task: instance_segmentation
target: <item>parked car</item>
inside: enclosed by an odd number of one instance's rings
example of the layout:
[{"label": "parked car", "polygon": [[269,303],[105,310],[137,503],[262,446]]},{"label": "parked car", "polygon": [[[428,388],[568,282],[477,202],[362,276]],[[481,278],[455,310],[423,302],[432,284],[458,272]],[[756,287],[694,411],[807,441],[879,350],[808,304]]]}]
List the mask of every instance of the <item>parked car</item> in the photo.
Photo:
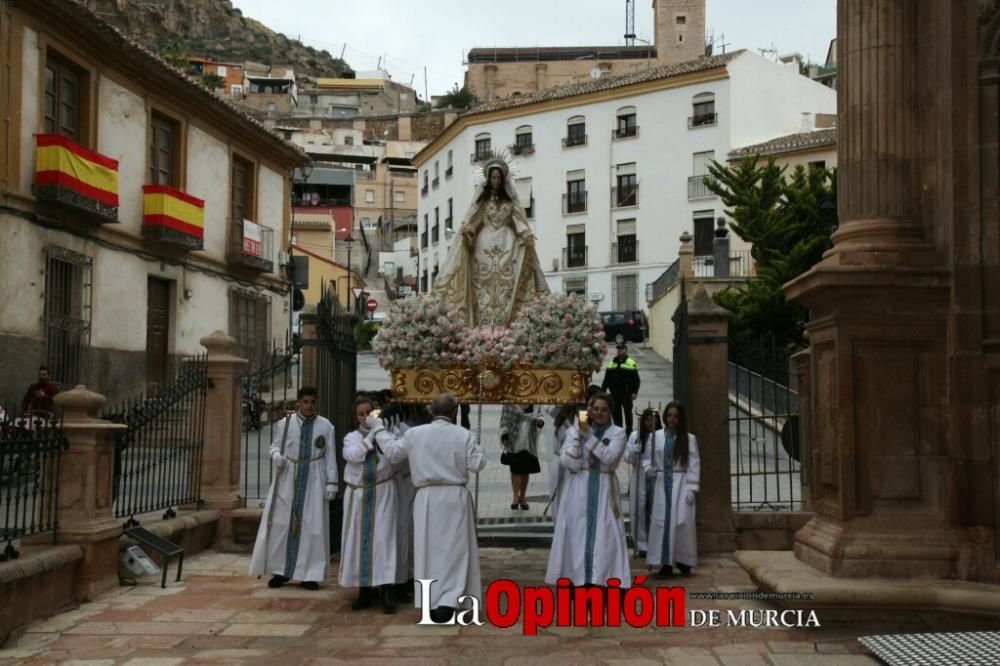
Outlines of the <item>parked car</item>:
[{"label": "parked car", "polygon": [[617,343],[628,342],[644,342],[647,328],[646,317],[642,311],[607,311],[600,313],[604,328],[605,340]]}]

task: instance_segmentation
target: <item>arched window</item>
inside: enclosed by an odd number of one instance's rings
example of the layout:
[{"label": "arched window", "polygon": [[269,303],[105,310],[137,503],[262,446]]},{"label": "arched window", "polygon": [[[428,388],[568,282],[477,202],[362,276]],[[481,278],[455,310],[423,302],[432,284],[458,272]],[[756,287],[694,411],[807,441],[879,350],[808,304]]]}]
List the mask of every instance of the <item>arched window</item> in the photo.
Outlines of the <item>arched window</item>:
[{"label": "arched window", "polygon": [[694,96],[692,102],[692,115],[689,121],[689,127],[696,127],[717,125],[717,115],[715,111],[715,98],[714,93],[708,92],[704,92]]},{"label": "arched window", "polygon": [[585,116],[574,116],[567,120],[567,136],[563,140],[564,147],[583,145],[587,144],[586,125]]},{"label": "arched window", "polygon": [[475,136],[475,151],[473,155],[473,161],[481,161],[487,158],[491,151],[491,135],[488,133],[481,133]]},{"label": "arched window", "polygon": [[633,137],[638,135],[638,130],[636,109],[633,105],[620,108],[616,113],[617,124],[614,134],[614,138],[619,138]]}]

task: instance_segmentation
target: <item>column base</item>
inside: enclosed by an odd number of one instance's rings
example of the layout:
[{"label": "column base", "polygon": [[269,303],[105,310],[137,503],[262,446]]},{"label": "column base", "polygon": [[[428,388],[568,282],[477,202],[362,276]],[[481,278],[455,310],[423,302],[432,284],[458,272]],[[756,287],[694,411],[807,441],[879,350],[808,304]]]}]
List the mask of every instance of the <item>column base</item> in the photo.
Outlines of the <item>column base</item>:
[{"label": "column base", "polygon": [[858,578],[946,579],[955,578],[963,537],[962,530],[945,528],[929,529],[902,529],[894,531],[863,525],[856,520],[847,523],[817,515],[795,534],[794,552],[797,559],[820,571],[835,577]]},{"label": "column base", "polygon": [[203,490],[201,499],[200,510],[213,510],[224,511],[243,508],[245,504],[244,498],[240,496],[238,491],[207,492]]},{"label": "column base", "polygon": [[698,522],[697,531],[698,551],[702,553],[727,553],[734,552],[737,548],[737,541],[735,528],[731,521],[727,524],[709,524]]}]

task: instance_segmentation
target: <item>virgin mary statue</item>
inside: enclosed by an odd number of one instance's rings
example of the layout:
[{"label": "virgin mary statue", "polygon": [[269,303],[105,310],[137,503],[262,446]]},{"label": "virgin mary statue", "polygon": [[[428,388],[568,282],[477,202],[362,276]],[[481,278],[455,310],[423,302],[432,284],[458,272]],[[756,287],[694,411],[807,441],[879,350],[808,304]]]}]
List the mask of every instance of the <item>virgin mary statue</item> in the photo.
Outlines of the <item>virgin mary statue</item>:
[{"label": "virgin mary statue", "polygon": [[483,166],[484,180],[478,185],[472,202],[458,230],[458,239],[453,245],[433,289],[449,303],[457,306],[470,326],[508,326],[526,304],[539,294],[548,294],[549,290],[534,247],[534,238],[514,186],[508,165],[502,156],[494,155]]}]

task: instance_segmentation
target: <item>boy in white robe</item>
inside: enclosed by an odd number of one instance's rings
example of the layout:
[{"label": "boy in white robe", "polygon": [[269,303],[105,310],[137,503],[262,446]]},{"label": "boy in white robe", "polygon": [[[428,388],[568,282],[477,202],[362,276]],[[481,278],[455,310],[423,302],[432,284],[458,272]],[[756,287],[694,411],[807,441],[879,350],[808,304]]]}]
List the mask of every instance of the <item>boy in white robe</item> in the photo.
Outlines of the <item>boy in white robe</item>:
[{"label": "boy in white robe", "polygon": [[381,419],[371,414],[374,406],[371,398],[361,397],[355,400],[353,408],[358,428],[345,436],[343,452],[346,465],[344,472],[344,514],[339,582],[342,587],[359,587],[358,597],[352,604],[353,611],[367,608],[376,588],[385,614],[395,613],[395,603],[392,593],[392,585],[396,582],[397,566],[397,493],[394,481],[394,469],[386,452],[394,439],[385,428]]},{"label": "boy in white robe", "polygon": [[616,470],[626,446],[625,430],[611,423],[612,405],[611,396],[598,394],[590,399],[587,420],[581,420],[568,430],[560,455],[561,463],[569,473],[564,481],[565,489],[560,495],[560,502],[545,580],[547,584],[555,585],[560,578],[568,578],[574,586],[592,585],[606,586],[609,578],[619,578],[623,589],[631,586],[630,568]]},{"label": "boy in white robe", "polygon": [[[432,401],[431,412],[434,418],[431,423],[409,429],[401,440],[395,440],[390,456],[394,464],[409,459],[412,482],[416,489],[413,509],[414,529],[414,579],[435,579],[430,591],[431,620],[438,623],[451,621],[462,595],[481,597],[481,577],[475,520],[471,495],[467,487],[470,472],[477,472],[485,466],[485,458],[472,433],[455,424],[459,404],[452,394],[440,394]],[[420,608],[422,603],[420,591],[415,589],[415,606]]]},{"label": "boy in white robe", "polygon": [[328,576],[330,556],[329,517],[329,503],[336,495],[338,479],[334,428],[330,421],[316,414],[317,392],[315,388],[303,387],[298,392],[297,412],[276,423],[275,438],[270,448],[271,459],[276,471],[262,516],[248,574],[255,576],[272,573],[268,586],[274,588],[280,587],[291,580],[298,580],[304,588],[315,591]]}]

